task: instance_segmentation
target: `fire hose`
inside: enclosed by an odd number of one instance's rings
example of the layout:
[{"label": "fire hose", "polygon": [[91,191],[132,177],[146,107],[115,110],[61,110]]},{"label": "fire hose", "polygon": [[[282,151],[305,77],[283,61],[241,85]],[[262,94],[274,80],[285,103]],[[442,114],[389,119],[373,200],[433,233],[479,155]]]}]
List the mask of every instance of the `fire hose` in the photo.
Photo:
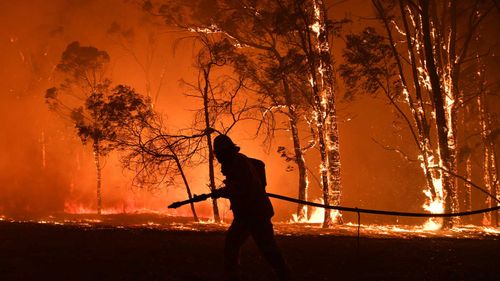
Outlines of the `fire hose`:
[{"label": "fire hose", "polygon": [[[467,179],[444,168],[436,166],[430,169],[438,169],[462,180],[497,202],[497,206],[488,208],[462,212],[448,213],[427,213],[409,212],[391,211],[359,208],[355,207],[346,207],[338,205],[331,205],[312,202],[276,194],[267,192],[267,196],[272,198],[304,205],[327,209],[349,212],[354,212],[358,214],[358,222],[360,213],[394,216],[413,217],[425,217],[430,218],[435,217],[439,217],[443,218],[448,217],[458,217],[484,213],[499,210],[500,208],[499,204],[500,200],[484,189]],[[213,197],[213,195],[209,193],[209,194],[194,195],[193,197],[187,200],[175,202],[168,206],[168,208],[177,208],[183,205],[191,203],[203,201],[209,198]]]},{"label": "fire hose", "polygon": [[[276,194],[271,193],[267,193],[268,197],[286,201],[305,205],[327,209],[331,209],[340,211],[353,212],[357,212],[357,249],[359,250],[360,231],[361,217],[360,213],[373,214],[394,216],[415,217],[428,217],[426,218],[438,217],[442,218],[449,217],[458,217],[471,215],[489,212],[499,210],[500,206],[463,212],[447,213],[424,213],[410,212],[390,211],[371,209],[366,209],[354,207],[335,206],[307,201]],[[500,201],[495,197],[493,197],[498,203]]]},{"label": "fire hose", "polygon": [[[331,205],[303,200],[277,194],[266,192],[268,197],[299,204],[315,207],[335,210],[347,212],[353,212],[357,213],[357,227],[358,249],[359,247],[361,213],[381,215],[409,217],[438,218],[460,217],[490,212],[500,210],[500,200],[495,196],[491,194],[483,188],[480,187],[469,180],[448,170],[441,167],[431,167],[434,169],[439,169],[462,180],[478,190],[485,194],[496,202],[497,206],[481,209],[462,212],[440,213],[427,213],[411,212],[391,211],[372,209],[368,209],[353,207],[348,207],[337,205]],[[183,205],[195,202],[200,202],[212,197],[212,194],[202,194],[200,195],[195,195],[190,199],[183,201],[175,202],[168,206],[170,208],[177,208]]]},{"label": "fire hose", "polygon": [[[307,201],[272,193],[266,192],[268,197],[299,204],[326,209],[330,209],[347,212],[353,212],[357,213],[357,237],[358,249],[359,247],[360,230],[361,218],[361,213],[383,215],[393,216],[414,217],[434,218],[435,217],[443,218],[452,217],[459,217],[490,212],[500,209],[500,206],[463,212],[441,213],[425,213],[411,212],[391,211],[372,209],[368,209],[353,207],[348,207],[337,205],[331,205]],[[175,202],[168,206],[170,208],[177,208],[183,205],[191,203],[203,201],[213,196],[210,194],[202,194],[200,195],[195,195],[190,199],[183,201]],[[486,194],[493,198],[495,201],[500,202],[497,198],[486,192]]]},{"label": "fire hose", "polygon": [[[489,212],[499,210],[500,206],[463,212],[441,213],[424,213],[412,212],[390,211],[373,209],[369,209],[353,207],[348,207],[337,205],[331,205],[307,201],[272,193],[266,192],[268,197],[290,202],[315,207],[327,209],[331,209],[340,211],[349,212],[372,214],[395,216],[412,217],[425,217],[429,218],[434,217],[456,217],[465,216]],[[202,194],[200,195],[194,195],[191,199],[175,202],[168,206],[170,208],[177,208],[186,204],[203,201],[213,196],[210,194]]]},{"label": "fire hose", "polygon": [[499,210],[500,206],[470,211],[463,212],[447,213],[423,213],[411,212],[389,211],[384,210],[368,209],[353,207],[337,206],[318,203],[302,200],[281,195],[271,193],[267,193],[268,197],[286,201],[320,208],[337,210],[341,211],[361,213],[373,214],[394,216],[415,217],[456,217],[465,216],[489,212]]},{"label": "fire hose", "polygon": [[[359,214],[362,213],[383,215],[411,217],[425,217],[429,218],[434,217],[439,217],[443,218],[448,217],[459,217],[490,212],[500,209],[498,205],[494,207],[464,212],[448,213],[426,213],[408,212],[390,211],[370,209],[366,209],[354,207],[335,206],[307,201],[271,193],[266,193],[269,197],[305,205],[322,208],[350,212],[357,212],[359,221]],[[438,169],[444,172],[460,179],[488,196],[497,202],[497,204],[500,203],[500,200],[483,188],[480,187],[469,180],[459,175],[441,167],[436,166],[429,169]]]}]

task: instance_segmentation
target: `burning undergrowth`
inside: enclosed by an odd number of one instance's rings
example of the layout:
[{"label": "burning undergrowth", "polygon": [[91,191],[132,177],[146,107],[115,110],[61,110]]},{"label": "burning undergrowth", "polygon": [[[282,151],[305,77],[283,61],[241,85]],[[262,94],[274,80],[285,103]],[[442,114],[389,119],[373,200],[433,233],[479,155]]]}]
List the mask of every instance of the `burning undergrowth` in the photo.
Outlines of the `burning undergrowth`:
[{"label": "burning undergrowth", "polygon": [[[202,219],[198,222],[194,222],[192,218],[171,215],[164,213],[137,213],[114,213],[98,215],[92,214],[72,214],[62,213],[34,219],[10,218],[6,216],[0,216],[0,221],[15,223],[32,223],[81,228],[85,230],[112,229],[152,229],[162,231],[216,232],[225,232],[230,222],[214,223],[212,219],[206,218]],[[275,230],[278,235],[289,236],[357,236],[359,231],[360,236],[366,238],[398,238],[402,239],[419,238],[437,238],[442,237],[479,239],[500,238],[500,228],[486,227],[472,225],[459,225],[447,230],[427,230],[424,226],[406,225],[392,225],[360,224],[349,222],[329,228],[321,228],[321,222],[275,222]]]}]

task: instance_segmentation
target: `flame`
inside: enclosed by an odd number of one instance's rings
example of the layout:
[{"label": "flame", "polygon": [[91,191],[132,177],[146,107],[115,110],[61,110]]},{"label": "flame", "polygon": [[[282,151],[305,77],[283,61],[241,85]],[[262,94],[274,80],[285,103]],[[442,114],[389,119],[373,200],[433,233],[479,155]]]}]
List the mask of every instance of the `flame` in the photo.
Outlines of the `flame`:
[{"label": "flame", "polygon": [[[428,186],[423,191],[427,198],[425,202],[422,207],[427,211],[431,213],[436,214],[444,213],[444,197],[443,180],[441,171],[436,171],[431,173],[432,177],[432,182],[435,195],[434,197],[430,189],[433,187]],[[418,159],[421,162],[420,165],[425,174],[428,172],[425,163],[426,163],[428,167],[438,166],[435,160],[433,155],[429,155],[426,160],[423,155],[419,155]],[[427,230],[438,230],[442,227],[443,219],[441,218],[429,218],[423,227]]]},{"label": "flame", "polygon": [[491,225],[491,221],[490,216],[486,215],[483,215],[482,222],[483,225]]},{"label": "flame", "polygon": [[[296,214],[292,214],[292,218],[288,221],[288,223],[311,224],[319,224],[323,223],[325,214],[325,208],[311,207],[311,209],[310,216],[307,218],[303,218],[305,217],[299,218]],[[338,222],[340,216],[341,216],[339,211],[337,210],[331,210],[330,214],[332,222],[336,223],[337,222]],[[313,202],[321,204],[325,203],[324,202],[322,198],[313,201]],[[307,215],[307,206],[303,206],[305,212]]]},{"label": "flame", "polygon": [[311,29],[314,33],[319,34],[320,32],[320,25],[318,21],[314,22],[310,27]]},{"label": "flame", "polygon": [[188,31],[196,33],[212,34],[213,33],[221,33],[222,31],[217,25],[213,24],[208,27],[203,28],[197,27],[192,27],[188,28]]},{"label": "flame", "polygon": [[[102,208],[101,213],[103,215],[117,215],[119,214],[136,215],[142,214],[147,215],[170,216],[182,217],[189,218],[193,216],[189,208],[169,209],[166,208],[162,209],[157,209],[145,208],[137,205],[133,203],[133,200],[126,200],[121,204],[116,204],[111,207]],[[97,210],[95,206],[89,205],[79,202],[69,201],[64,202],[64,213],[70,215],[93,215],[97,214]],[[198,211],[198,216],[202,216],[206,214]],[[203,221],[203,223],[211,223],[211,221]]]},{"label": "flame", "polygon": [[443,224],[442,218],[431,218],[424,223],[423,228],[424,230],[433,231],[437,231],[441,229],[442,227],[442,222]]},{"label": "flame", "polygon": [[[94,208],[89,207],[84,205],[85,204],[69,202],[65,202],[64,207],[64,212],[68,214],[94,214],[98,211]],[[108,208],[101,210],[102,214],[114,214],[127,213],[127,209],[124,204],[123,206],[120,210],[120,208]]]},{"label": "flame", "polygon": [[[425,190],[424,193],[428,198],[424,204],[423,207],[426,211],[428,211],[433,214],[439,214],[444,213],[444,201],[442,197],[438,196],[434,198],[433,199],[431,194],[429,190]],[[424,224],[423,226],[424,230],[436,231],[441,229],[443,224],[443,219],[441,218],[429,218]]]},{"label": "flame", "polygon": [[313,32],[316,33],[316,36],[319,37],[322,28],[320,24],[321,13],[320,8],[316,2],[317,1],[313,1],[314,17],[314,22],[310,27]]},{"label": "flame", "polygon": [[[484,227],[473,225],[457,225],[450,229],[437,231],[426,229],[421,225],[387,225],[365,224],[359,224],[360,235],[364,237],[377,237],[400,238],[405,238],[426,237],[424,238],[441,237],[471,238],[481,239],[487,237],[495,237],[500,236],[500,228],[488,227]],[[350,222],[342,224],[338,224],[331,228],[323,228],[319,225],[302,224],[291,221],[287,223],[275,223],[275,228],[276,232],[282,235],[329,235],[356,236],[358,231],[358,224]]]}]

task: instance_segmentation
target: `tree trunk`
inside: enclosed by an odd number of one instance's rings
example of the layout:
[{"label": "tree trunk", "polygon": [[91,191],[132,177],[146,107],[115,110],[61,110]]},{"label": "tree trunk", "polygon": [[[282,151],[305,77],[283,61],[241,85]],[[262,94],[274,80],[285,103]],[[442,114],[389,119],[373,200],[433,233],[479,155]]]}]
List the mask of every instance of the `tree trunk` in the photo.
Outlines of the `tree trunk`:
[{"label": "tree trunk", "polygon": [[[433,169],[433,166],[439,165],[440,156],[436,154],[439,149],[433,147],[435,144],[432,140],[430,131],[431,127],[428,117],[433,115],[429,111],[424,95],[425,85],[421,85],[421,80],[422,74],[420,70],[420,66],[426,65],[422,50],[422,36],[420,19],[413,14],[414,10],[409,6],[407,1],[399,0],[399,10],[403,27],[401,32],[405,38],[405,47],[399,43],[399,39],[395,39],[392,33],[395,22],[393,21],[392,14],[387,12],[388,8],[384,7],[383,1],[377,0],[371,0],[375,7],[387,33],[393,57],[396,62],[397,69],[402,89],[402,95],[405,100],[405,104],[411,113],[412,121],[408,118],[403,110],[399,106],[392,95],[388,95],[389,100],[398,111],[405,118],[416,145],[419,151],[418,160],[426,180],[427,187],[424,191],[427,197],[427,201],[424,206],[425,209],[433,213],[439,212],[444,202],[443,180],[441,175],[441,171],[437,169]],[[404,65],[406,63],[401,59],[407,56],[410,69],[410,73]],[[429,219],[435,223],[441,224],[441,219]],[[398,51],[398,45],[405,51]]]},{"label": "tree trunk", "polygon": [[[498,169],[498,160],[496,152],[494,148],[494,144],[492,141],[490,144],[490,150],[492,151],[491,158],[491,165],[490,169],[491,173],[492,187],[491,194],[493,194],[497,199],[500,198],[499,180]],[[494,218],[495,226],[500,226],[499,217],[499,210],[498,210],[493,213]],[[491,205],[495,207],[498,206],[498,202],[496,201]]]},{"label": "tree trunk", "polygon": [[96,169],[96,183],[97,203],[97,214],[101,216],[102,208],[102,203],[101,184],[102,177],[101,175],[101,171],[102,169],[100,161],[100,150],[99,141],[98,139],[94,139],[93,144],[93,149],[94,161]]},{"label": "tree trunk", "polygon": [[[328,173],[329,162],[328,162],[326,137],[325,128],[325,108],[322,103],[322,98],[318,85],[318,81],[316,71],[316,65],[314,55],[310,54],[308,58],[309,62],[310,72],[312,84],[313,96],[315,108],[314,117],[318,132],[318,140],[320,156],[320,174],[322,187],[323,203],[329,205],[331,201],[331,194]],[[323,225],[324,228],[329,228],[332,224],[331,213],[331,209],[325,209]],[[306,43],[311,44],[311,40],[309,37]]]},{"label": "tree trunk", "polygon": [[[437,69],[435,63],[433,44],[431,36],[429,12],[429,0],[421,0],[422,31],[424,47],[425,59],[426,64],[431,86],[431,92],[433,103],[437,133],[440,160],[439,163],[444,168],[449,171],[453,171],[451,153],[448,141],[448,130],[451,130],[447,121],[444,103],[444,97]],[[445,212],[448,213],[456,210],[454,203],[456,196],[456,191],[452,180],[448,174],[442,173],[444,189],[446,193],[445,198]],[[453,227],[453,221],[450,217],[443,220],[443,227],[446,229]]]},{"label": "tree trunk", "polygon": [[[192,199],[192,195],[190,187],[184,172],[181,164],[178,158],[176,157],[174,157],[175,161],[182,178],[185,185],[189,200],[190,199]],[[192,203],[191,201],[190,206],[195,222],[199,222],[199,219],[196,212],[193,201]]]},{"label": "tree trunk", "polygon": [[[326,145],[325,140],[325,133],[323,127],[323,122],[321,119],[316,122],[322,122],[318,124],[318,133],[320,154],[321,160],[320,169],[322,185],[323,197],[323,201],[325,205],[330,205],[331,199],[331,194],[328,173],[328,165],[329,165],[328,161]],[[332,226],[333,222],[331,216],[331,209],[325,209],[324,215],[323,228],[327,228]]]},{"label": "tree trunk", "polygon": [[[495,149],[495,144],[491,135],[492,132],[491,127],[491,118],[487,106],[485,93],[483,90],[478,99],[481,129],[481,137],[483,144],[483,178],[485,186],[489,193],[498,198],[499,197],[498,190],[498,170]],[[498,211],[493,211],[484,215],[484,219],[485,223],[494,226],[498,226],[499,220],[499,216]],[[498,205],[498,202],[487,196],[486,203],[488,207],[494,207]]]},{"label": "tree trunk", "polygon": [[[464,203],[465,207],[465,211],[471,211],[472,209],[472,186],[467,182],[466,181],[464,185],[465,189],[465,198]],[[472,165],[471,156],[470,152],[467,156],[465,163],[466,167],[465,168],[465,178],[469,181],[473,180],[472,179]],[[468,216],[467,219],[470,224],[471,220],[471,216]]]},{"label": "tree trunk", "polygon": [[[332,59],[331,58],[331,50],[328,39],[329,32],[327,23],[328,19],[327,10],[325,4],[322,0],[314,0],[314,4],[316,19],[319,24],[319,32],[317,33],[318,41],[317,47],[319,54],[319,67],[318,71],[321,79],[322,89],[325,93],[325,111],[326,115],[325,122],[325,135],[328,164],[328,172],[330,193],[328,201],[335,205],[340,205],[341,195],[341,172],[340,151],[339,136],[336,111],[335,92],[335,79]],[[338,223],[342,223],[342,217],[341,213],[337,211],[336,219]]]},{"label": "tree trunk", "polygon": [[[445,33],[446,38],[442,44],[448,44],[448,51],[443,54],[443,58],[446,58],[446,63],[441,65],[442,72],[444,83],[448,83],[448,91],[445,95],[445,103],[446,113],[448,120],[448,146],[450,150],[450,168],[453,173],[458,174],[458,160],[457,162],[458,153],[457,149],[458,145],[458,138],[457,134],[458,128],[458,114],[460,105],[459,101],[464,99],[459,89],[460,70],[461,64],[457,62],[461,59],[456,57],[457,29],[457,1],[451,0],[449,4],[450,15],[447,17],[443,17],[442,21],[449,19],[449,26],[448,33]],[[451,198],[453,211],[459,211],[458,186],[458,179],[455,177],[451,177],[450,179],[455,196]],[[460,223],[461,218],[457,216],[454,220],[455,224]],[[435,21],[440,21],[437,15],[434,16]],[[444,6],[443,11],[445,12],[449,9]],[[443,22],[443,29],[445,25]]]},{"label": "tree trunk", "polygon": [[[207,69],[203,69],[205,83],[202,95],[203,95],[204,112],[205,126],[205,131],[208,132],[211,128],[210,122],[209,103],[208,99],[209,83],[209,78],[211,66],[210,64]],[[214,155],[212,142],[211,135],[207,133],[206,137],[207,141],[208,157],[209,187],[211,192],[214,192],[216,188],[215,184],[214,161]],[[212,203],[214,219],[215,222],[218,223],[221,221],[220,218],[218,206],[216,199],[212,197]]]},{"label": "tree trunk", "polygon": [[[212,143],[211,135],[207,135],[207,143],[209,154],[209,158],[208,162],[209,166],[209,172],[210,188],[211,192],[214,192],[216,188],[215,183],[214,162],[214,155]],[[219,213],[219,211],[216,199],[212,199],[212,204],[214,215],[214,220],[217,224],[221,221]]]},{"label": "tree trunk", "polygon": [[[288,109],[288,116],[292,137],[296,164],[298,168],[299,177],[298,196],[299,200],[307,200],[308,196],[308,183],[306,167],[300,140],[298,128],[298,120],[299,118],[296,107],[293,102],[289,84],[287,79],[284,75],[282,78],[283,89],[284,89],[285,102]],[[306,220],[308,217],[307,206],[298,203],[297,208],[297,220]],[[281,58],[278,58],[281,65]]]},{"label": "tree trunk", "polygon": [[[306,8],[300,1],[295,2],[295,9],[298,15],[300,15],[304,23],[305,28],[299,32],[301,46],[306,55],[312,91],[314,107],[313,118],[317,126],[318,136],[317,134],[321,162],[320,167],[321,182],[322,186],[324,204],[338,204],[340,199],[341,182],[340,179],[340,164],[338,134],[336,119],[334,92],[334,80],[330,48],[328,42],[327,17],[325,7],[322,0],[311,0]],[[325,209],[323,227],[329,227],[333,224],[332,217],[332,211],[329,209]],[[340,213],[337,213],[338,222],[341,222],[340,217]],[[306,13],[312,9],[312,15]]]},{"label": "tree trunk", "polygon": [[[408,89],[409,89],[406,79],[399,53],[396,48],[396,44],[392,36],[390,24],[380,1],[373,1],[378,11],[384,22],[384,25],[390,42],[393,55],[397,63],[399,76],[400,76],[404,95],[417,129],[416,133],[412,132],[414,139],[421,154],[419,157],[420,165],[423,170],[427,185],[427,189],[426,194],[431,202],[440,202],[443,200],[442,189],[434,184],[441,180],[439,171],[433,171],[429,168],[435,164],[431,162],[432,154],[431,139],[429,133],[430,127],[427,120],[427,113],[424,101],[422,95],[422,90],[419,79],[418,62],[415,53],[415,49],[411,33],[404,2],[400,0],[399,7],[404,29],[411,68],[413,85],[415,90],[415,99],[413,99]],[[419,36],[416,33],[415,37]]]},{"label": "tree trunk", "polygon": [[[299,137],[297,123],[297,117],[295,111],[290,119],[290,125],[292,134],[296,164],[297,164],[299,176],[299,180],[298,199],[306,201],[308,200],[308,184],[307,173],[304,159]],[[299,220],[308,218],[308,212],[307,206],[302,204],[298,204],[297,209],[297,219]]]}]

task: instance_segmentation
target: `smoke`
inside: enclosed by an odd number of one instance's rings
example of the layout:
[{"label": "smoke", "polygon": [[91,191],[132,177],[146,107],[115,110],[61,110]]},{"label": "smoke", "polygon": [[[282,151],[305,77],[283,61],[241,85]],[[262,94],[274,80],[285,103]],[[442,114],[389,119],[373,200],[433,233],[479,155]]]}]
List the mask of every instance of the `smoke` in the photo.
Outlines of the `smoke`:
[{"label": "smoke", "polygon": [[[2,187],[0,191],[0,212],[11,215],[30,216],[67,211],[95,210],[95,176],[90,147],[83,146],[77,138],[74,129],[68,120],[48,110],[43,98],[44,90],[59,82],[61,78],[54,70],[62,52],[70,42],[78,41],[83,45],[91,45],[108,52],[112,61],[108,74],[114,82],[131,85],[141,92],[159,96],[155,108],[166,115],[169,127],[174,130],[188,126],[192,121],[191,110],[199,107],[197,101],[183,96],[184,89],[179,86],[179,80],[194,81],[196,73],[192,68],[192,47],[188,42],[178,47],[174,55],[172,45],[182,34],[167,32],[141,12],[139,7],[125,1],[60,1],[27,1],[1,2],[2,16],[7,23],[1,27],[2,46],[0,52],[3,64],[0,82],[1,95],[0,148],[3,152],[0,162],[0,176]],[[392,209],[406,209],[400,198],[407,198],[398,186],[424,185],[407,180],[390,164],[398,161],[372,143],[366,133],[383,135],[386,129],[380,126],[381,122],[389,123],[390,116],[378,121],[379,111],[361,116],[353,121],[340,124],[344,186],[343,204],[353,206],[388,207]],[[120,167],[117,155],[111,154],[103,171],[103,208],[132,212],[139,209],[164,210],[168,202],[187,197],[181,185],[164,187],[155,194],[129,186],[132,175]],[[272,147],[268,155],[260,145],[260,139],[253,139],[253,124],[243,124],[231,135],[242,148],[242,152],[252,157],[263,159],[266,163],[270,191],[296,197],[296,172],[286,172],[287,163],[282,160]],[[189,169],[187,177],[195,193],[207,192],[207,167],[201,166]],[[274,202],[278,219],[288,219],[296,206],[288,203]],[[309,169],[315,174],[319,164],[316,150],[307,154]],[[311,175],[310,199],[321,197],[321,190]],[[275,145],[291,144],[288,132],[278,132]],[[361,112],[373,105],[369,101],[341,113]],[[200,204],[196,207],[202,216],[211,216],[210,204]],[[413,189],[409,200],[422,202],[417,189]],[[307,136],[308,130],[303,127],[302,133]],[[225,207],[223,211],[227,213],[227,202]],[[185,210],[181,210],[186,215],[190,214]]]},{"label": "smoke", "polygon": [[[92,162],[91,149],[83,146],[76,136],[73,126],[67,117],[49,111],[44,99],[45,90],[57,83],[60,78],[54,70],[66,45],[75,40],[79,40],[86,45],[94,45],[111,53],[115,58],[114,68],[108,71],[113,80],[133,84],[139,88],[143,87],[143,75],[131,59],[123,60],[124,52],[117,52],[121,48],[109,38],[108,29],[114,23],[119,22],[124,25],[135,25],[142,20],[141,11],[131,4],[127,4],[121,1],[20,1],[2,2],[0,6],[4,24],[0,28],[1,49],[0,54],[2,65],[0,76],[0,148],[2,152],[0,159],[0,212],[13,216],[33,216],[65,211],[65,209],[85,206],[89,209],[95,209],[95,178]],[[165,205],[165,197],[138,190],[132,190],[130,186],[130,174],[124,173],[115,156],[110,156],[104,169],[104,198],[105,206],[131,211],[142,208],[158,208]],[[137,48],[142,42],[138,42],[133,48]]]},{"label": "smoke", "polygon": [[[108,52],[112,62],[107,73],[114,82],[130,85],[142,93],[148,93],[156,101],[155,108],[164,114],[171,131],[189,126],[193,119],[192,110],[201,106],[197,101],[184,96],[185,89],[179,86],[179,80],[196,81],[196,73],[193,69],[193,52],[191,44],[186,43],[173,52],[172,46],[182,34],[170,31],[146,15],[133,2],[118,0],[61,0],[57,1],[25,0],[21,1],[0,1],[0,15],[4,22],[0,27],[0,130],[0,214],[21,217],[29,217],[67,211],[96,210],[95,175],[90,148],[81,144],[70,121],[50,111],[44,101],[44,91],[60,82],[61,77],[54,71],[62,52],[70,42],[77,41],[86,46],[91,45]],[[383,149],[371,139],[395,146],[407,142],[407,151],[413,153],[410,135],[402,130],[385,103],[377,99],[363,98],[355,103],[339,105],[343,188],[342,205],[395,210],[419,211],[424,200],[422,190],[425,184],[417,164],[405,161],[398,155]],[[183,199],[187,196],[182,186],[163,186],[155,192],[133,188],[130,183],[133,175],[121,167],[116,154],[112,154],[107,158],[103,174],[103,209],[130,212],[145,209],[166,212],[166,206],[172,201]],[[286,172],[287,165],[275,151],[277,145],[291,145],[289,132],[279,132],[269,154],[260,144],[261,139],[253,139],[253,124],[244,122],[231,136],[247,155],[264,160],[267,168],[269,191],[290,196],[297,196],[297,175],[295,171]],[[317,175],[319,161],[317,152],[313,149],[305,155],[310,172],[310,200],[321,197],[321,190],[313,174]],[[187,177],[195,193],[207,192],[207,167],[201,165],[188,170]],[[277,219],[289,219],[296,205],[274,201]],[[197,204],[197,211],[208,218],[211,214],[210,203]],[[381,218],[369,217],[368,222],[395,222],[396,218]],[[174,214],[190,215],[187,207]],[[225,215],[229,214],[227,203],[222,203]],[[301,128],[303,138],[309,133],[308,128]],[[356,218],[346,215],[348,220]]]}]

